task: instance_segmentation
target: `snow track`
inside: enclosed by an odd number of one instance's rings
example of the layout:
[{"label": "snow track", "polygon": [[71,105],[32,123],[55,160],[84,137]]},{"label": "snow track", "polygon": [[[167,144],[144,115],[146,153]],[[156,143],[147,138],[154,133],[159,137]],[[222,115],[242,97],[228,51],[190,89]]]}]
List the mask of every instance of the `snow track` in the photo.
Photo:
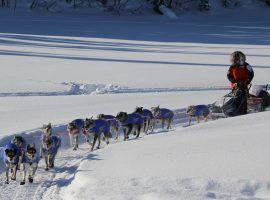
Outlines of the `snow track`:
[{"label": "snow track", "polygon": [[129,93],[149,93],[172,92],[195,91],[205,91],[226,90],[230,88],[223,86],[201,87],[185,87],[163,88],[132,88],[123,86],[119,86],[111,84],[87,84],[72,82],[65,82],[63,83],[51,83],[67,89],[63,91],[52,91],[46,92],[48,91],[26,92],[4,92],[0,93],[0,97],[23,96],[55,96],[74,95],[78,95],[101,94],[117,94],[122,93],[120,94]]},{"label": "snow track", "polygon": [[[12,181],[8,185],[4,183],[5,178],[5,174],[3,171],[4,167],[2,163],[1,170],[2,168],[0,188],[2,192],[0,194],[0,199],[10,200],[31,199],[62,199],[57,195],[59,192],[59,188],[70,183],[79,164],[83,159],[89,158],[95,154],[90,154],[89,149],[85,144],[81,146],[78,151],[72,151],[69,147],[69,142],[67,134],[65,131],[66,129],[66,125],[60,125],[54,127],[54,133],[61,137],[62,143],[61,149],[60,149],[56,159],[56,164],[55,168],[49,171],[45,171],[45,164],[43,158],[40,162],[33,184],[29,184],[26,179],[26,185],[20,187],[19,183],[22,179],[22,170],[19,170],[17,176],[17,181]],[[39,140],[41,133],[40,129],[21,134],[26,138],[27,142],[32,143],[39,144]],[[1,146],[11,139],[12,135],[1,140]]]}]

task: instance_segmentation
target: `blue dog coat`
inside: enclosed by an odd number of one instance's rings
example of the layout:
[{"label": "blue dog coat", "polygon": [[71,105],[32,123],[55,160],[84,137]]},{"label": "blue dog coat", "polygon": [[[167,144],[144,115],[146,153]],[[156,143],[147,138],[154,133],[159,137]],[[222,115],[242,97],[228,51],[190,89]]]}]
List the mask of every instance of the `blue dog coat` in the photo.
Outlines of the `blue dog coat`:
[{"label": "blue dog coat", "polygon": [[105,115],[104,114],[103,119],[109,122],[110,126],[118,126],[118,122],[116,118],[114,117],[116,116],[110,115]]},{"label": "blue dog coat", "polygon": [[150,119],[154,119],[154,117],[151,111],[147,109],[143,109],[143,114],[141,115],[146,116]]},{"label": "blue dog coat", "polygon": [[15,145],[16,145],[18,149],[21,154],[25,153],[26,149],[26,142],[24,138],[22,136],[22,143],[20,147],[13,143],[13,141],[10,142]]},{"label": "blue dog coat", "polygon": [[[4,148],[4,153],[3,160],[5,164],[11,164],[9,163],[13,164],[17,164],[19,160],[19,150],[15,144],[11,143],[7,144]],[[5,152],[6,149],[7,151],[7,149],[11,150],[14,149],[15,151],[15,155],[11,161],[10,161]]]},{"label": "blue dog coat", "polygon": [[144,123],[144,119],[143,118],[140,114],[134,113],[130,114],[129,115],[128,113],[127,118],[123,124],[125,125],[132,124],[137,124],[139,125]]},{"label": "blue dog coat", "polygon": [[210,109],[205,105],[196,105],[194,111],[194,116],[203,116],[205,117],[209,115],[210,113]]},{"label": "blue dog coat", "polygon": [[70,123],[74,123],[76,127],[76,130],[77,128],[80,132],[85,126],[85,123],[83,119],[76,119],[74,120]]},{"label": "blue dog coat", "polygon": [[57,154],[59,147],[60,149],[61,143],[61,139],[57,136],[51,136],[52,140],[52,144],[51,148],[47,150],[46,147],[46,146],[47,145],[43,144],[42,150],[44,154],[49,154],[49,153],[53,154]]},{"label": "blue dog coat", "polygon": [[157,114],[157,118],[164,119],[168,119],[173,118],[174,114],[173,111],[170,110],[165,108],[160,108]]},{"label": "blue dog coat", "polygon": [[25,163],[30,164],[35,163],[39,163],[40,159],[39,155],[36,153],[35,157],[32,159],[31,160],[28,156],[24,155],[23,158],[22,162]]},{"label": "blue dog coat", "polygon": [[107,120],[97,119],[94,122],[94,127],[90,129],[90,133],[91,132],[95,134],[99,135],[103,133],[105,134],[103,135],[107,135],[105,136],[109,135],[110,129],[110,124]]}]

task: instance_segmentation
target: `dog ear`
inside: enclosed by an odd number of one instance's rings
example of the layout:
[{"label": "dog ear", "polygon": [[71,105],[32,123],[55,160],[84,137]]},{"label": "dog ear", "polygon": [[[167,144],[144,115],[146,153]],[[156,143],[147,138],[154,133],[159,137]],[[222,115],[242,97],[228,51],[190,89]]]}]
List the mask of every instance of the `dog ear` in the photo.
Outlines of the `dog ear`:
[{"label": "dog ear", "polygon": [[92,115],[90,119],[91,119],[92,121],[93,117]]},{"label": "dog ear", "polygon": [[29,146],[31,145],[27,144],[27,150],[31,147]]},{"label": "dog ear", "polygon": [[9,151],[9,149],[5,149],[5,153],[6,155]]}]

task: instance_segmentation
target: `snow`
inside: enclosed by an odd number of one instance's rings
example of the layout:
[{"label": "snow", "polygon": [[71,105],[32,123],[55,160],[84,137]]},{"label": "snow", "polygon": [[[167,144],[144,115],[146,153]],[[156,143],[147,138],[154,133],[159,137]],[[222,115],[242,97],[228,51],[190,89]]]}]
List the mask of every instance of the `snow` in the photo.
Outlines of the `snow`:
[{"label": "snow", "polygon": [[[93,85],[112,85],[131,88],[159,88],[227,86],[226,72],[229,65],[229,54],[236,50],[241,50],[247,54],[248,62],[257,69],[254,84],[266,84],[270,80],[265,72],[269,70],[269,23],[265,20],[269,15],[269,11],[261,8],[260,13],[256,18],[252,15],[256,10],[245,10],[240,17],[237,10],[229,10],[227,14],[210,13],[209,15],[202,14],[193,16],[186,15],[179,19],[171,21],[167,19],[150,16],[146,19],[142,16],[120,16],[115,19],[111,16],[73,15],[55,14],[39,15],[35,13],[1,13],[0,24],[6,28],[0,30],[1,42],[1,66],[5,68],[0,75],[0,93],[31,93],[66,92],[69,88],[61,83],[75,83]],[[237,20],[230,20],[237,16]]]},{"label": "snow", "polygon": [[[184,108],[193,104],[210,104],[227,93],[228,82],[226,76],[229,63],[229,54],[236,50],[241,50],[247,54],[248,62],[254,67],[255,75],[254,84],[267,84],[269,80],[270,47],[269,8],[247,8],[243,9],[221,9],[208,13],[200,13],[192,12],[179,15],[177,19],[171,20],[167,17],[147,14],[113,16],[107,13],[72,13],[10,12],[1,9],[0,18],[0,70],[0,150],[16,134],[21,134],[31,143],[39,144],[41,132],[40,127],[50,121],[54,126],[53,132],[61,137],[63,146],[57,156],[55,169],[45,172],[42,160],[32,185],[28,184],[22,187],[16,182],[6,185],[0,181],[0,199],[82,199],[136,199],[140,200],[195,199],[269,199],[269,137],[269,112],[260,113],[208,122],[186,128],[187,118]],[[102,142],[102,149],[89,153],[89,148],[81,136],[79,151],[72,151],[69,145],[66,124],[74,119],[95,116],[100,113],[115,114],[120,111],[132,112],[137,105],[149,108],[157,105],[173,109],[177,116],[172,130],[168,131],[157,129],[155,134],[146,135],[142,134],[140,138],[122,142],[123,137],[116,141],[112,140],[108,147]],[[3,163],[0,163],[1,180],[5,180]],[[18,182],[22,177],[22,172],[18,172]]]},{"label": "snow", "polygon": [[140,139],[112,145],[109,147],[96,151],[94,159],[87,159],[80,164],[72,183],[61,191],[63,199],[161,199],[205,199],[210,199],[214,196],[218,199],[225,199],[229,198],[233,199],[250,197],[254,199],[259,198],[263,195],[270,195],[268,178],[270,174],[269,166],[268,145],[270,141],[268,120],[269,113],[263,113],[205,123],[187,128],[178,127],[175,131],[156,134],[144,137]]}]

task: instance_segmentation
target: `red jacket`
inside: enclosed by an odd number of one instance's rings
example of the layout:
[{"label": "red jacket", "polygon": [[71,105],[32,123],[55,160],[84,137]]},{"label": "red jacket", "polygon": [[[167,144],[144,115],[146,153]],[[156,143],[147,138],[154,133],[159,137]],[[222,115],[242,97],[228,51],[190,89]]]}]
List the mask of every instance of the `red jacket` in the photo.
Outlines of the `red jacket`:
[{"label": "red jacket", "polygon": [[243,66],[231,65],[228,71],[227,76],[228,79],[231,83],[231,88],[233,88],[235,83],[243,83],[247,85],[251,82],[254,76],[254,72],[251,66],[247,63],[246,62]]}]

